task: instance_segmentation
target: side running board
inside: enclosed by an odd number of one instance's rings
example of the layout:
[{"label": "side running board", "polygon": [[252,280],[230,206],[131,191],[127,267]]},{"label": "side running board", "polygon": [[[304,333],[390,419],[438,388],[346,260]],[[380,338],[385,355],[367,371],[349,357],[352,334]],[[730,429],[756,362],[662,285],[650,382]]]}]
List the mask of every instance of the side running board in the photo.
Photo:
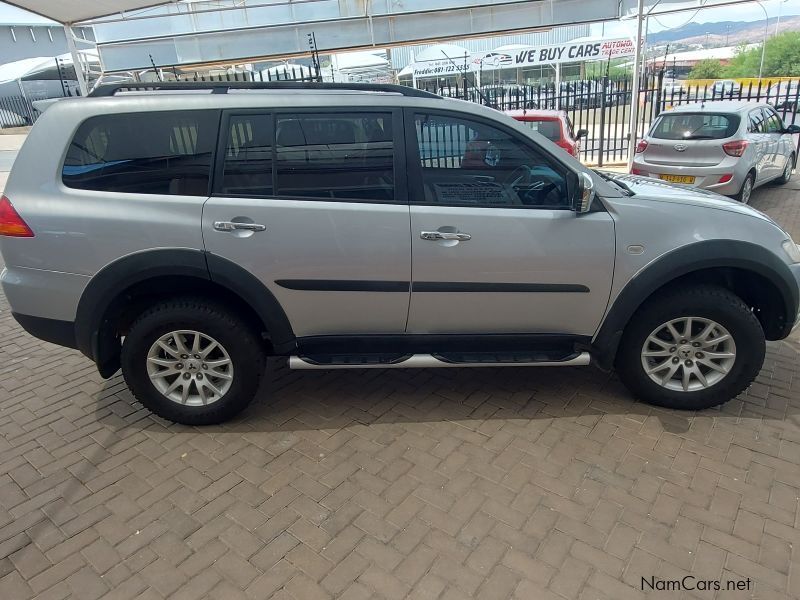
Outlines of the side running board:
[{"label": "side running board", "polygon": [[302,356],[289,356],[289,365],[290,369],[354,369],[377,368],[382,369],[395,368],[500,367],[519,367],[528,366],[532,367],[551,366],[583,366],[591,364],[588,351],[561,357],[552,357],[545,355],[534,355],[523,353],[475,353],[388,355],[367,355],[361,356],[349,355],[318,357]]}]

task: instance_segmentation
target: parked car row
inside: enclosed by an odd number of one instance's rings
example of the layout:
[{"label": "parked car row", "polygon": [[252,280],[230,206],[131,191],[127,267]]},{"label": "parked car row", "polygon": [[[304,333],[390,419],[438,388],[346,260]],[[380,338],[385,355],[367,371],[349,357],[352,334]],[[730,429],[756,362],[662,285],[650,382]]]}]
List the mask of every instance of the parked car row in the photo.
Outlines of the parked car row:
[{"label": "parked car row", "polygon": [[752,99],[769,103],[781,112],[797,112],[800,95],[798,88],[799,80],[783,81],[761,89],[757,86],[750,86],[744,87],[734,80],[723,80],[714,82],[711,86],[690,86],[681,80],[665,79],[662,88],[663,97],[668,103],[676,100],[680,102],[704,100],[747,100]]}]

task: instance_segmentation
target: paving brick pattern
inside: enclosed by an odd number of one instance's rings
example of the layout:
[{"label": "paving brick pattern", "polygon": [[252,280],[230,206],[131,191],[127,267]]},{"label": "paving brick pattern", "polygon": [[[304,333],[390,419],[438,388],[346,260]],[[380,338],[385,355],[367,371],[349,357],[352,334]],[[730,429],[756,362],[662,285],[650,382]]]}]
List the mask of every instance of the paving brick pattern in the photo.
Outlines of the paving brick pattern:
[{"label": "paving brick pattern", "polygon": [[[615,378],[591,369],[492,369],[322,372],[294,373],[275,363],[269,370],[258,401],[239,419],[220,427],[188,428],[154,418],[133,400],[119,375],[104,382],[81,354],[37,341],[20,331],[0,298],[0,600],[94,598],[400,599],[517,598],[523,599],[764,598],[800,597],[800,512],[800,383],[797,376],[799,339],[770,344],[766,364],[753,387],[720,409],[694,413],[659,410],[633,401]],[[800,185],[761,190],[753,200],[800,238]],[[752,580],[750,591],[643,592],[641,577],[676,579],[690,574],[701,580]]]}]

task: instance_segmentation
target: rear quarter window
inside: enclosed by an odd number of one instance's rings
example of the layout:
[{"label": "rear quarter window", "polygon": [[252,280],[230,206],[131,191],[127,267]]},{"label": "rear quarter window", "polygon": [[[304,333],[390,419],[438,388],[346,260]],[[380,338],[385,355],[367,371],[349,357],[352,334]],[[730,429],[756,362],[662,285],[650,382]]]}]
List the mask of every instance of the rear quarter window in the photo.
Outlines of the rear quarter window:
[{"label": "rear quarter window", "polygon": [[62,171],[62,181],[68,187],[88,190],[145,194],[207,196],[217,132],[218,111],[178,111],[111,114],[92,117],[80,125],[68,149]]},{"label": "rear quarter window", "polygon": [[654,126],[650,134],[652,138],[674,140],[705,139],[723,139],[733,136],[739,128],[740,120],[739,115],[727,114],[703,113],[672,113],[662,115]]}]

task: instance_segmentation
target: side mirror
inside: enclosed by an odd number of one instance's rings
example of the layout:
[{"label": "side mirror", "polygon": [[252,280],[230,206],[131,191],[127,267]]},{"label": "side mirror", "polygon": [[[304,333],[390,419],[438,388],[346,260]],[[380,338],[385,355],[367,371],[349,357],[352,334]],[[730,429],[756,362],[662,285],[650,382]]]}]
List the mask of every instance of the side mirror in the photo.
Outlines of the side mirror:
[{"label": "side mirror", "polygon": [[787,126],[782,133],[793,134],[800,134],[800,125],[793,125],[795,124]]},{"label": "side mirror", "polygon": [[593,179],[585,172],[578,173],[577,189],[573,201],[573,211],[577,214],[587,213],[591,209],[591,204],[595,196]]},{"label": "side mirror", "polygon": [[588,136],[588,130],[586,129],[579,129],[576,133],[575,137],[578,139]]}]

